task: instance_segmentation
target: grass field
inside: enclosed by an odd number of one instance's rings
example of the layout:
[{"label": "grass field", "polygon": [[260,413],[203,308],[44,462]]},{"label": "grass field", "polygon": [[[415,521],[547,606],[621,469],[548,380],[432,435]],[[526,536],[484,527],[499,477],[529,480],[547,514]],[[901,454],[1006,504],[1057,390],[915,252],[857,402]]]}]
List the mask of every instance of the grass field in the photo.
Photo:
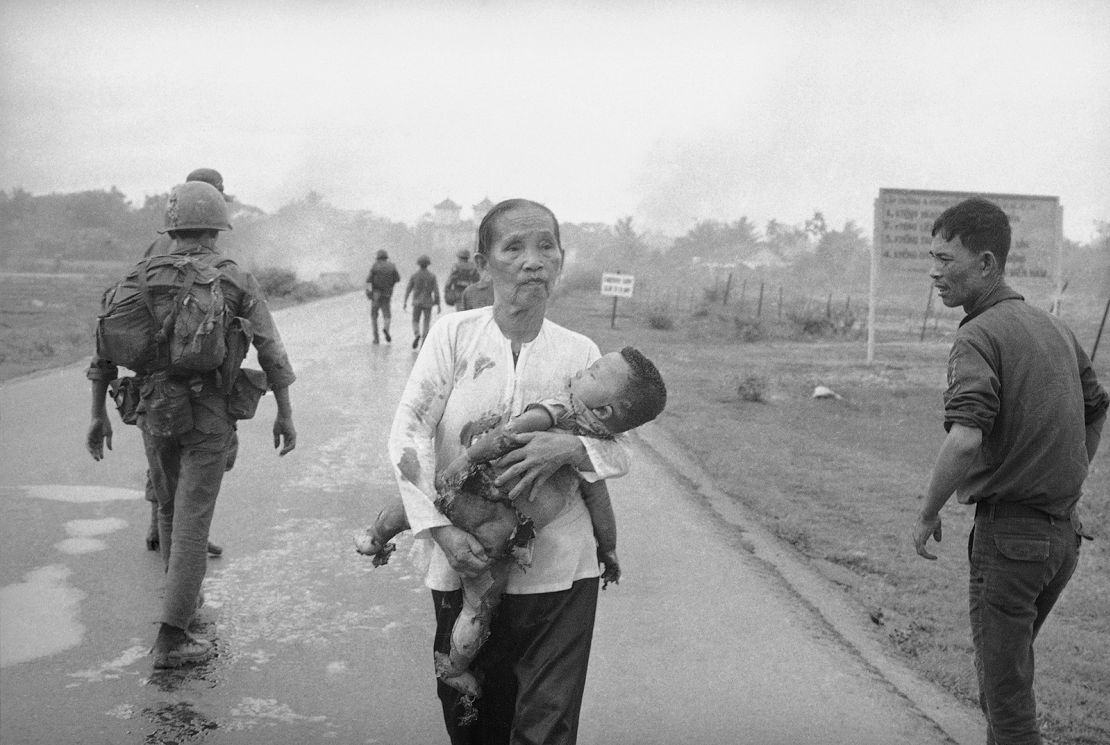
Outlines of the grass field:
[{"label": "grass field", "polygon": [[[936,452],[943,438],[941,397],[948,345],[943,324],[927,343],[917,343],[920,319],[900,335],[907,340],[879,344],[873,365],[867,366],[865,342],[857,340],[773,338],[753,343],[741,342],[743,326],[725,309],[675,316],[671,330],[649,329],[645,310],[630,302],[611,330],[611,302],[607,298],[560,298],[550,314],[556,321],[591,335],[606,352],[632,343],[657,362],[669,387],[668,407],[659,420],[713,476],[720,488],[755,511],[766,525],[791,544],[858,603],[861,623],[880,623],[893,653],[933,680],[970,702],[977,697],[968,628],[966,540],[973,512],[952,500],[942,514],[946,528],[938,562],[917,557],[909,535]],[[1084,544],[1080,567],[1037,642],[1037,693],[1047,742],[1091,745],[1110,742],[1110,564],[1105,527],[1110,516],[1110,456],[1103,447],[1087,480],[1084,517],[1099,539]],[[840,400],[810,398],[815,385],[825,385],[844,397]],[[1110,381],[1110,354],[1103,353],[1098,368],[1101,381]],[[635,505],[617,504],[618,513]]]},{"label": "grass field", "polygon": [[112,274],[69,273],[65,274],[0,274],[0,381],[71,362],[91,354],[93,347],[93,329],[101,295],[112,280]]},{"label": "grass field", "polygon": [[[861,624],[878,623],[888,639],[891,652],[962,698],[972,700],[976,694],[966,611],[966,540],[972,513],[953,501],[944,509],[945,537],[937,563],[916,557],[908,535],[941,438],[941,398],[948,341],[959,315],[949,310],[919,344],[921,293],[882,317],[875,363],[867,365],[862,331],[815,339],[798,338],[797,323],[767,320],[753,336],[751,318],[738,319],[736,307],[659,308],[622,300],[615,329],[610,328],[612,301],[589,292],[558,297],[551,310],[553,320],[592,336],[606,352],[632,343],[657,362],[668,384],[669,403],[659,420],[715,478],[720,488],[759,515],[764,524],[796,548],[858,603]],[[1110,552],[1106,527],[1110,521],[1110,448],[1104,447],[1095,460],[1086,488],[1084,519],[1099,538],[1083,547],[1080,568],[1038,641],[1038,695],[1047,742],[1063,745],[1110,743]],[[0,380],[76,361],[90,353],[92,321],[106,276],[0,275]],[[1065,307],[1078,315],[1068,319],[1089,349],[1102,307],[1095,298],[1075,297]],[[1110,380],[1110,340],[1104,339],[1097,367],[1103,384]],[[842,400],[811,399],[815,385],[825,385],[843,396]],[[672,328],[652,328],[648,320],[663,312]],[[634,508],[634,504],[617,504],[617,512]]]}]

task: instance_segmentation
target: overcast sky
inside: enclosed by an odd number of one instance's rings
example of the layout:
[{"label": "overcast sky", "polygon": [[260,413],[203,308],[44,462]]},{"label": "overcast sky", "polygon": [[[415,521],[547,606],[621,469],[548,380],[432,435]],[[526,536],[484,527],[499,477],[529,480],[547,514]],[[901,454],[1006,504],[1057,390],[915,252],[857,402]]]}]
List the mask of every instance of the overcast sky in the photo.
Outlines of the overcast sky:
[{"label": "overcast sky", "polygon": [[134,200],[165,191],[195,166],[216,166],[240,200],[271,210],[314,189],[337,207],[364,209],[410,223],[447,196],[468,209],[478,200],[525,196],[546,202],[564,221],[612,221],[631,214],[635,227],[682,234],[700,219],[802,222],[819,208],[837,229],[851,218],[870,231],[873,201],[881,187],[1059,195],[1069,239],[1089,240],[1096,220],[1110,220],[1110,6],[1105,0],[854,2],[427,2],[70,0],[0,0],[0,187],[41,193],[117,187]]}]

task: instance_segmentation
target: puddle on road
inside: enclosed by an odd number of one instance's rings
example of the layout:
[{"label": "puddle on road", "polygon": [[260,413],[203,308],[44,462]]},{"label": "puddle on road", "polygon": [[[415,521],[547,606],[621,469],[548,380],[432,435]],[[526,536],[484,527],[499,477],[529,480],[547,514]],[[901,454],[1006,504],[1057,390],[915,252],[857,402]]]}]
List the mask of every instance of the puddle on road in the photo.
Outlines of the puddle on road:
[{"label": "puddle on road", "polygon": [[77,620],[80,603],[85,597],[85,593],[65,583],[72,571],[63,565],[47,565],[26,574],[24,582],[0,588],[0,605],[4,610],[4,623],[0,625],[0,668],[51,655],[79,645],[85,632],[85,627]]},{"label": "puddle on road", "polygon": [[65,525],[66,532],[70,537],[54,545],[60,552],[73,555],[84,554],[105,549],[107,544],[93,537],[114,532],[127,527],[128,522],[119,518],[103,518],[97,519],[68,521]]},{"label": "puddle on road", "polygon": [[28,497],[73,503],[91,503],[124,500],[140,500],[144,498],[144,492],[140,490],[89,485],[29,485],[14,488],[22,490]]},{"label": "puddle on road", "polygon": [[[67,674],[73,678],[77,678],[87,683],[97,683],[121,678],[128,667],[148,656],[150,644],[143,644],[140,640],[132,638],[133,646],[126,649],[115,659],[104,663],[97,668],[87,669]],[[81,685],[81,683],[68,683],[65,688],[73,688]]]}]

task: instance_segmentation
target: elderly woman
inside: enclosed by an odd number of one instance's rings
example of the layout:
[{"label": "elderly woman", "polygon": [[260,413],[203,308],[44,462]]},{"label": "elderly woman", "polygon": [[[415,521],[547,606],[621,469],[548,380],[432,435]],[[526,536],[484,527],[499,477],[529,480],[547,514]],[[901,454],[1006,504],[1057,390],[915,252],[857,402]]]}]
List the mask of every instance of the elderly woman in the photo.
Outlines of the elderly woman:
[{"label": "elderly woman", "polygon": [[[479,540],[454,525],[435,508],[434,476],[460,455],[474,433],[521,413],[524,405],[560,390],[569,376],[601,356],[593,341],[544,319],[547,303],[564,261],[557,220],[549,209],[532,201],[513,199],[494,206],[479,225],[477,263],[492,278],[494,306],[444,316],[431,329],[417,359],[393,421],[389,446],[407,516],[415,537],[432,542],[425,583],[432,591],[437,623],[434,651],[448,652],[452,626],[462,606],[460,576],[473,577],[491,563]],[[541,525],[534,537],[530,567],[512,569],[503,602],[492,624],[491,635],[472,667],[483,681],[476,722],[460,725],[460,693],[440,681],[437,686],[451,743],[573,743],[576,739],[597,601],[599,568],[591,522],[580,493],[580,480],[593,481],[622,475],[627,471],[628,450],[623,439],[603,440],[550,431],[518,435],[519,447],[495,463],[502,470],[497,484],[508,487],[518,509]]]}]

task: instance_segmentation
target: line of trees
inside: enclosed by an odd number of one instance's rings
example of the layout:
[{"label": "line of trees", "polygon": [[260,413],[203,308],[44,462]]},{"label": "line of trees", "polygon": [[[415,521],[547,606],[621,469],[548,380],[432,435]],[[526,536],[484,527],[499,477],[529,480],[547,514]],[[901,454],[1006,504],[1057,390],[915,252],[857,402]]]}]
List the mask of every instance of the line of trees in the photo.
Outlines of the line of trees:
[{"label": "line of trees", "polygon": [[[853,220],[838,229],[831,228],[820,210],[797,225],[771,219],[762,230],[744,215],[733,221],[703,220],[677,239],[638,230],[629,216],[612,223],[565,223],[560,226],[569,261],[569,273],[593,284],[601,272],[620,270],[648,278],[668,278],[675,282],[705,274],[705,266],[734,267],[741,272],[755,267],[788,272],[796,282],[816,287],[840,288],[867,277],[871,240]],[[330,205],[321,195],[312,192],[270,214],[235,199],[229,205],[234,230],[220,240],[230,254],[251,268],[278,266],[296,271],[302,279],[315,279],[321,272],[345,272],[355,278],[365,274],[376,250],[384,247],[404,272],[421,252],[432,254],[433,265],[445,272],[455,257],[433,255],[430,224],[408,225],[364,211],[341,210]],[[117,188],[35,196],[20,188],[0,192],[0,268],[12,269],[52,262],[130,260],[141,254],[161,225],[166,194],[147,196],[139,206],[132,205]],[[1110,222],[1102,222],[1094,242],[1084,245],[1068,242],[1065,248],[1065,274],[1110,277]]]}]

